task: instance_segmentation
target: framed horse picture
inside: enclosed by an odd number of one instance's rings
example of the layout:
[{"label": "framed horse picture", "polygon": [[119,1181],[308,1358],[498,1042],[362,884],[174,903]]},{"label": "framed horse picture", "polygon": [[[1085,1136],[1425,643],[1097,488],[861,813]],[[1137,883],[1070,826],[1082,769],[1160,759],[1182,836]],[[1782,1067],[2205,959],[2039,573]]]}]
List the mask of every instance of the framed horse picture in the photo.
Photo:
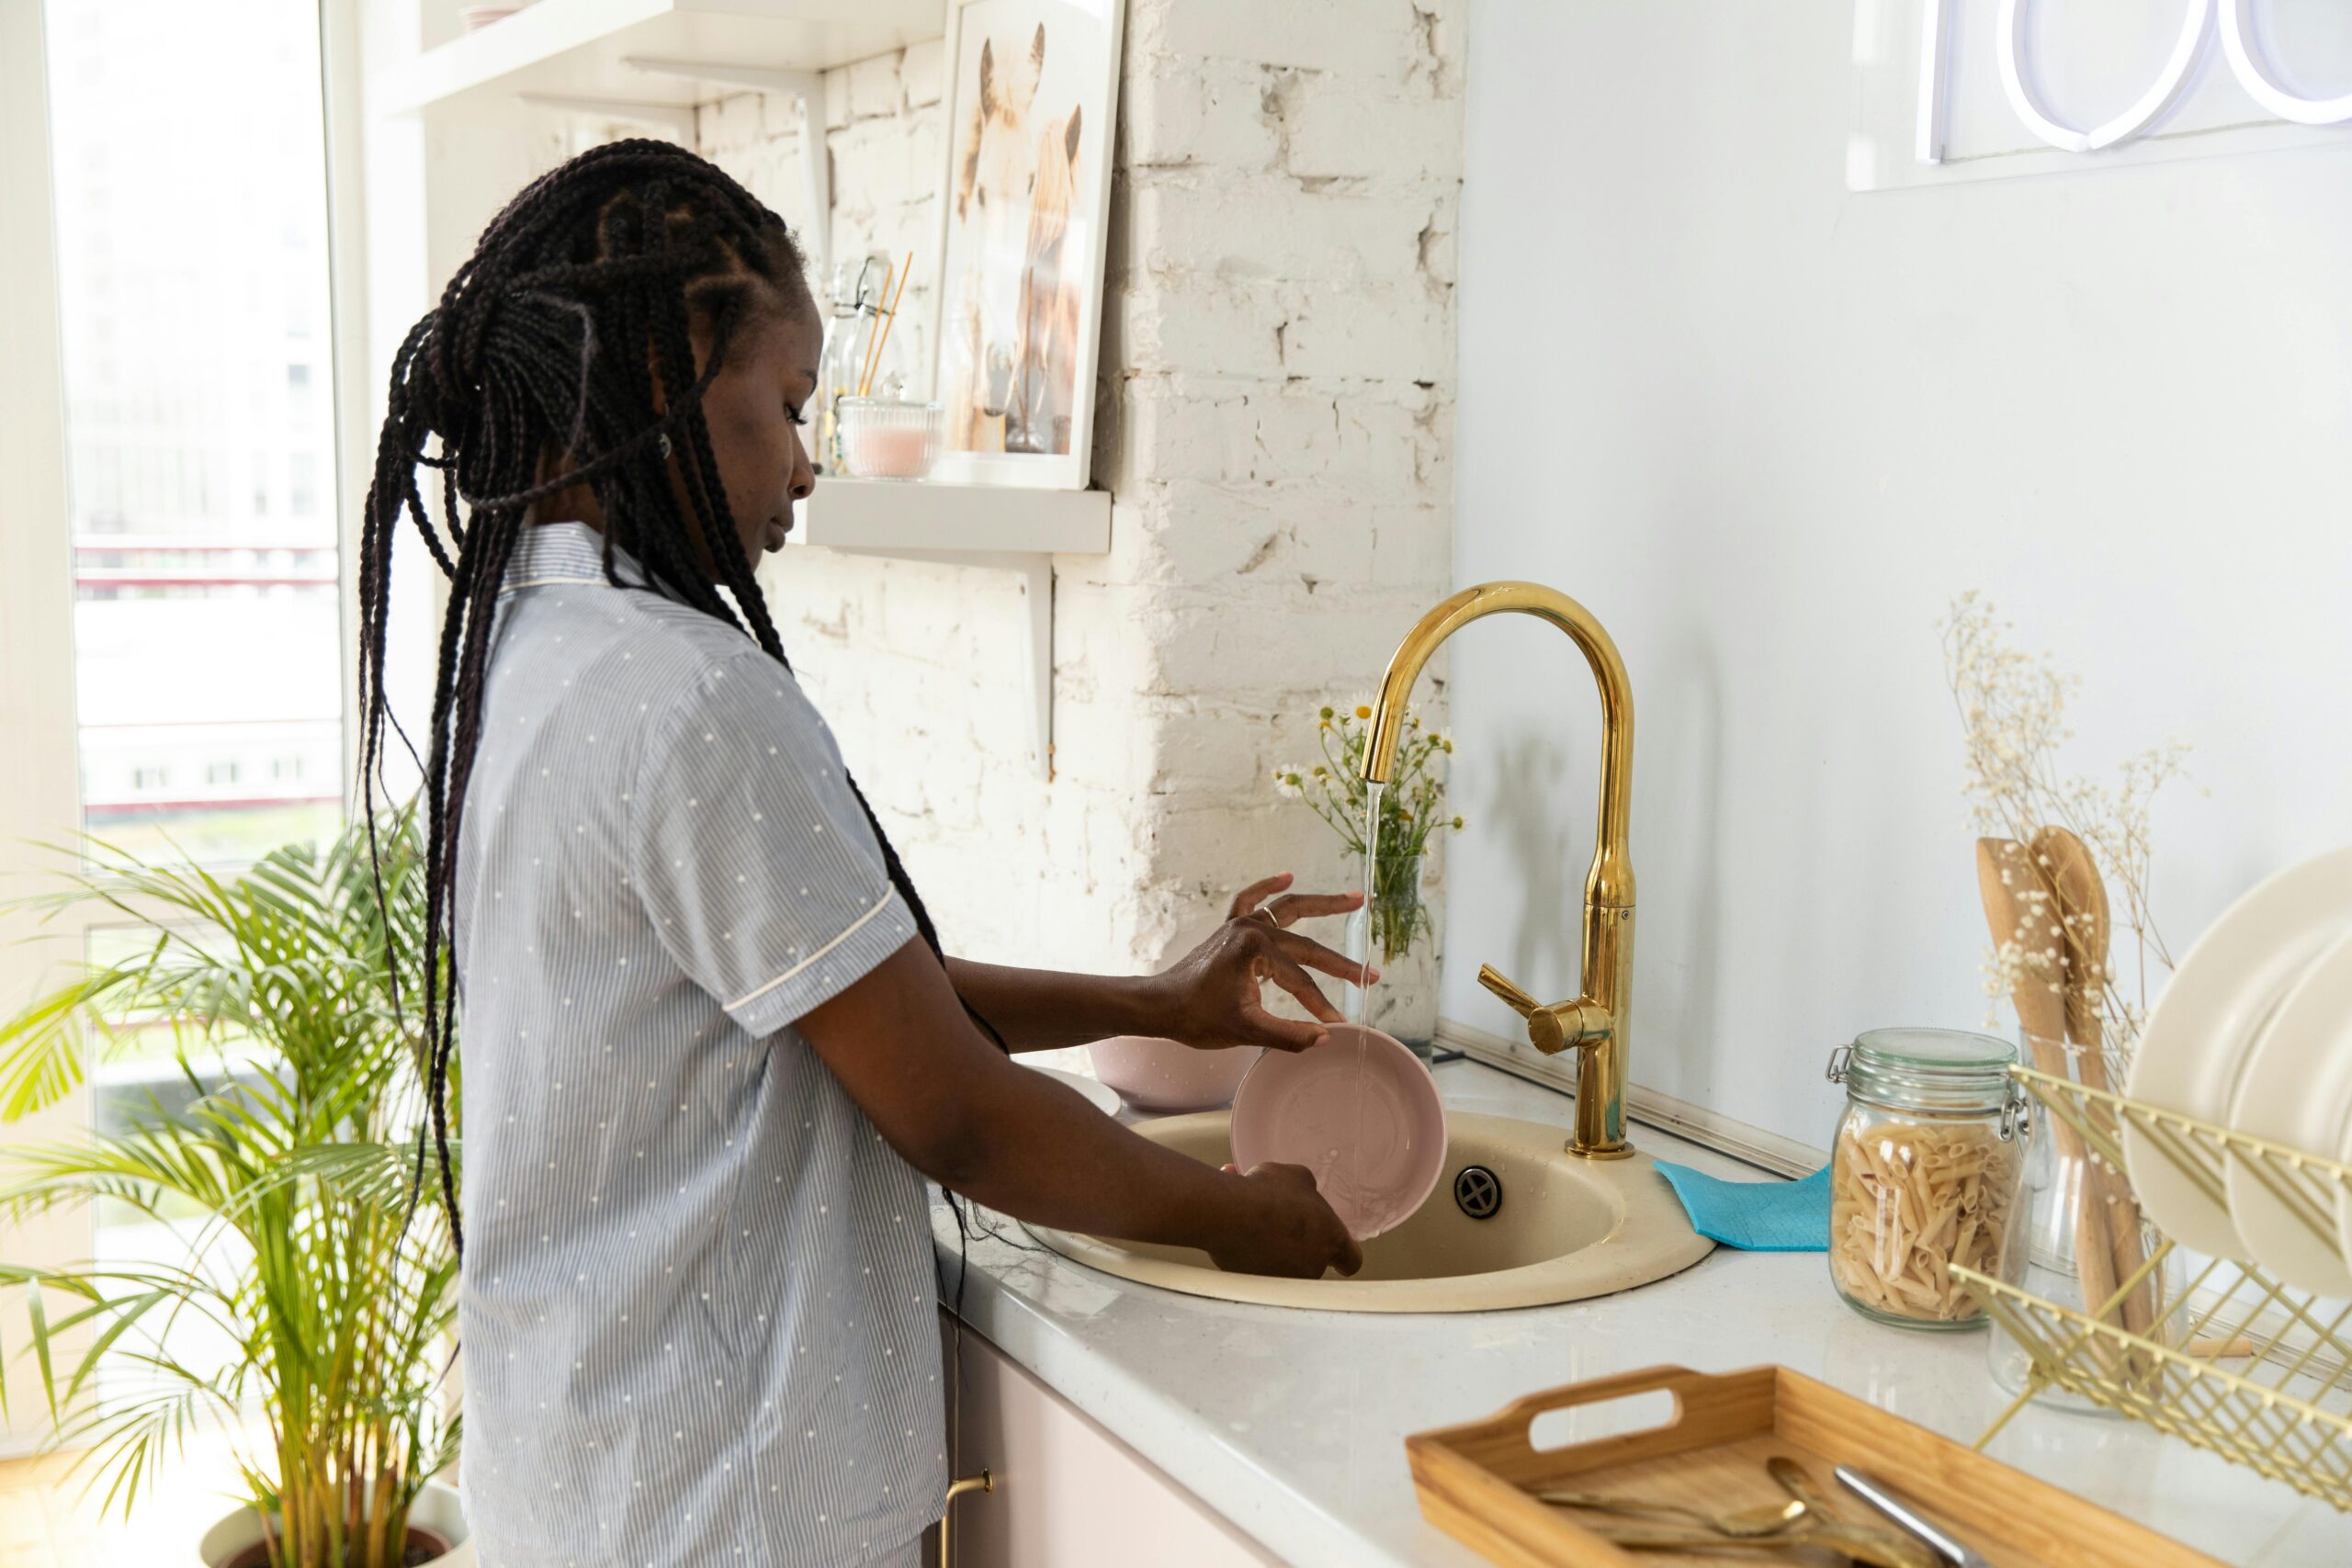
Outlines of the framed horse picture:
[{"label": "framed horse picture", "polygon": [[935,477],[951,481],[1082,490],[1089,479],[1113,142],[1125,0],[951,0],[945,98],[947,160],[941,210],[935,398],[945,410],[945,440]]}]

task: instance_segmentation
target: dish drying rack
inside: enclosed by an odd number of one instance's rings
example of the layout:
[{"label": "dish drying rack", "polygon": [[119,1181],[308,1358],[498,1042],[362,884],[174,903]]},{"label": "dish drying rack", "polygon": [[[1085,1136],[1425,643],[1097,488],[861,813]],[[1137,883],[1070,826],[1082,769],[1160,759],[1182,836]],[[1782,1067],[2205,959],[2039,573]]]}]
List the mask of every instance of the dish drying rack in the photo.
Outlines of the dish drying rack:
[{"label": "dish drying rack", "polygon": [[[2214,1259],[2195,1271],[2175,1299],[2156,1302],[2154,1320],[2142,1335],[1954,1264],[1950,1268],[2031,1359],[2025,1390],[1977,1440],[1981,1450],[2033,1395],[2053,1387],[2137,1419],[2352,1514],[2352,1309],[2292,1287],[2243,1259]],[[2129,1123],[2217,1204],[2227,1205],[2223,1177],[2228,1156],[2245,1163],[2312,1234],[2335,1246],[2337,1200],[2352,1190],[2352,1167],[2018,1065],[2010,1072],[2038,1100],[2079,1133],[2096,1156],[2129,1175],[2119,1132]],[[2108,1314],[2161,1269],[2177,1244],[2158,1236],[2146,1262],[2100,1308]]]}]

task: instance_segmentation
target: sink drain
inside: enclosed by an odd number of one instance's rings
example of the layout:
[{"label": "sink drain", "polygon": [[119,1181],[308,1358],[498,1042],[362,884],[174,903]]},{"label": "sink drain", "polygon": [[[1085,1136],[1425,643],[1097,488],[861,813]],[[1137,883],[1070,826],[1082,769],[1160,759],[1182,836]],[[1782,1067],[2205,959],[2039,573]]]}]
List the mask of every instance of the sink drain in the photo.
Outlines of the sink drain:
[{"label": "sink drain", "polygon": [[1470,1218],[1481,1220],[1492,1217],[1502,1207],[1503,1192],[1499,1179],[1489,1168],[1475,1164],[1464,1167],[1455,1177],[1453,1191],[1457,1206]]}]

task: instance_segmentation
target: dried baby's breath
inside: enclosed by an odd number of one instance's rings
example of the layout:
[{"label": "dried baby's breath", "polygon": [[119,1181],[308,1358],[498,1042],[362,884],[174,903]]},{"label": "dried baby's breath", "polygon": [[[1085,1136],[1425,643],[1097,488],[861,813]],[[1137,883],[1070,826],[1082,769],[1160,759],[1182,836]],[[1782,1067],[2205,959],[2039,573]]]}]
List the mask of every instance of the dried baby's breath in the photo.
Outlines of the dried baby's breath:
[{"label": "dried baby's breath", "polygon": [[[2094,953],[2075,925],[2085,917],[2052,915],[2076,967],[2100,980],[2103,1011],[2127,1040],[2135,1036],[2147,1004],[2150,964],[2169,970],[2172,961],[2151,913],[2152,847],[2150,822],[2154,797],[2168,784],[2186,776],[2187,745],[2173,740],[2126,758],[2111,783],[2061,771],[2058,750],[2075,736],[2066,714],[2081,680],[2060,671],[2047,655],[2029,655],[2013,645],[2014,624],[1997,617],[1991,604],[1973,592],[1957,598],[1938,627],[1942,636],[1946,676],[1961,718],[1965,747],[1964,794],[1977,831],[2029,843],[2044,825],[2069,829],[2086,844],[2109,886],[2117,943],[2129,942],[2134,972],[2128,993],[2106,953]],[[2061,955],[2047,929],[2000,943],[1985,966],[1987,997],[1997,999],[2013,995],[2021,980],[2061,989]],[[2050,898],[2046,889],[2020,890],[2030,911]]]}]

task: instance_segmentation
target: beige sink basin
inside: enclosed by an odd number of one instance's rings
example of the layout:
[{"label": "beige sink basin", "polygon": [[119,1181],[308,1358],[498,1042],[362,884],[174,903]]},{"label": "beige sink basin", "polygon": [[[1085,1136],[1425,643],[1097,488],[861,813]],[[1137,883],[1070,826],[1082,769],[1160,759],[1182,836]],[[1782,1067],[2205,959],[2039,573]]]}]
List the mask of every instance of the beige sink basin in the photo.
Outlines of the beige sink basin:
[{"label": "beige sink basin", "polygon": [[[1356,1277],[1303,1280],[1223,1272],[1197,1249],[1110,1241],[1037,1226],[1028,1227],[1039,1241],[1065,1257],[1119,1277],[1196,1295],[1263,1304],[1351,1312],[1471,1312],[1570,1302],[1627,1290],[1676,1273],[1707,1255],[1714,1244],[1695,1233],[1666,1182],[1643,1156],[1600,1162],[1570,1156],[1557,1126],[1492,1116],[1448,1112],[1449,1145],[1443,1173],[1427,1202],[1407,1223],[1366,1244],[1364,1267]],[[1216,1111],[1144,1122],[1135,1131],[1207,1164],[1229,1159],[1229,1112]],[[1473,1165],[1486,1167],[1500,1188],[1500,1203],[1487,1218],[1473,1218],[1455,1198],[1456,1178]]]}]

